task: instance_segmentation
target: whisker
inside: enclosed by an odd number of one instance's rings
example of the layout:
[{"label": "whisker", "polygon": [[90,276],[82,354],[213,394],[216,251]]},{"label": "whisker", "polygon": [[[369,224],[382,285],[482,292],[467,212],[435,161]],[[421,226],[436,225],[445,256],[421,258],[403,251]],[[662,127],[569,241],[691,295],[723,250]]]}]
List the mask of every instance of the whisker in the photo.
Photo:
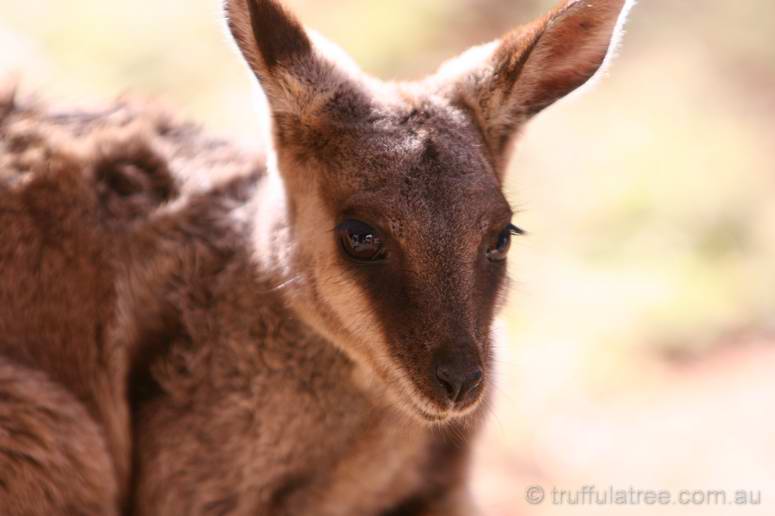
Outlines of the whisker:
[{"label": "whisker", "polygon": [[298,274],[279,284],[262,291],[259,293],[270,293],[278,291],[284,289],[292,284],[297,282],[303,278],[303,274]]}]

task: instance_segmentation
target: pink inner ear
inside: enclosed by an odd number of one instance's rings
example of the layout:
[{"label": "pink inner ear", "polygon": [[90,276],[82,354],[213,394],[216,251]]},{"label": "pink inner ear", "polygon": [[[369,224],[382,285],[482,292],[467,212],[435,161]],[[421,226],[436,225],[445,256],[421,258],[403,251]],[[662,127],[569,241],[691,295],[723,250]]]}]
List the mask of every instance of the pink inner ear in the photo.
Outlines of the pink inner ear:
[{"label": "pink inner ear", "polygon": [[525,67],[525,81],[528,85],[522,89],[519,101],[528,114],[534,114],[581,86],[595,74],[603,63],[608,53],[620,13],[626,2],[622,0],[596,3],[587,3],[575,0],[556,13],[552,13],[546,18],[545,27]]},{"label": "pink inner ear", "polygon": [[498,42],[471,49],[456,59],[445,64],[434,78],[441,90],[455,102],[471,111],[481,130],[495,163],[503,163],[508,147],[519,127],[529,118],[590,80],[604,64],[616,32],[634,0],[573,0],[564,2],[546,15],[513,31]]}]

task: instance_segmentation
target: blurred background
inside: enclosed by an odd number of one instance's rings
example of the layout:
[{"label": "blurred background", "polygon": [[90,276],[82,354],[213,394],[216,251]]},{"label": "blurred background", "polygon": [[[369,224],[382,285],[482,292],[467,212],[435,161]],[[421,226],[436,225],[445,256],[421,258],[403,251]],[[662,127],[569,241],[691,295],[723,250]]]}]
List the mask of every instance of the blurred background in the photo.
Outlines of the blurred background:
[{"label": "blurred background", "polygon": [[[555,105],[532,121],[516,149],[508,180],[508,195],[519,213],[516,222],[530,233],[517,241],[511,254],[512,298],[502,315],[504,333],[496,405],[475,460],[474,488],[485,515],[495,516],[575,514],[684,515],[775,514],[775,87],[775,2],[763,0],[642,0],[633,10],[619,55],[605,80],[585,94]],[[22,90],[61,105],[92,105],[126,93],[158,99],[217,133],[257,148],[261,143],[249,77],[225,37],[217,0],[134,0],[128,3],[99,0],[0,0],[0,71],[20,70]],[[553,2],[541,0],[285,0],[305,22],[345,48],[368,71],[386,79],[417,79],[447,58],[543,13]],[[716,490],[760,492],[761,505],[584,506],[551,504],[551,488],[577,490],[586,485],[616,489]],[[547,500],[534,506],[525,501],[526,488],[535,484],[547,490]]]}]

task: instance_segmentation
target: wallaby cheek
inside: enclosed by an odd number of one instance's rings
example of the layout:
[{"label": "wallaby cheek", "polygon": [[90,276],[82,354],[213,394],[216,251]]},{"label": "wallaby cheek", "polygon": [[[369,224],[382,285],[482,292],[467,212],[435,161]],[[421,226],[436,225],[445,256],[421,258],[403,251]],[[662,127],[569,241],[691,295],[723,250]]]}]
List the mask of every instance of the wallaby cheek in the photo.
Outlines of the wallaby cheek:
[{"label": "wallaby cheek", "polygon": [[294,231],[298,238],[296,256],[297,268],[301,277],[300,283],[308,313],[314,318],[315,325],[355,361],[375,371],[382,371],[387,365],[378,358],[385,355],[386,340],[379,321],[376,317],[366,294],[348,269],[342,262],[341,253],[333,229],[337,223],[334,217],[318,197],[310,195],[296,200],[297,210]]},{"label": "wallaby cheek", "polygon": [[382,343],[385,339],[378,320],[374,316],[368,299],[360,287],[351,279],[347,277],[347,272],[333,264],[331,264],[323,270],[318,271],[317,275],[321,296],[332,310],[345,331],[357,340],[363,351]]}]

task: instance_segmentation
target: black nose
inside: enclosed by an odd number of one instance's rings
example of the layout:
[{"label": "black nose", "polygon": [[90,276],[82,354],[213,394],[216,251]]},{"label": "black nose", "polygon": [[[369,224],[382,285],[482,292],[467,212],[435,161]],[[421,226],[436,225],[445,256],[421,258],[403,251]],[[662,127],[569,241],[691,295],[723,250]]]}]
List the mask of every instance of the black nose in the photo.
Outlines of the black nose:
[{"label": "black nose", "polygon": [[446,361],[437,365],[436,370],[436,376],[439,383],[445,391],[449,400],[457,404],[464,402],[472,392],[474,392],[481,385],[483,375],[479,366],[452,361]]}]

